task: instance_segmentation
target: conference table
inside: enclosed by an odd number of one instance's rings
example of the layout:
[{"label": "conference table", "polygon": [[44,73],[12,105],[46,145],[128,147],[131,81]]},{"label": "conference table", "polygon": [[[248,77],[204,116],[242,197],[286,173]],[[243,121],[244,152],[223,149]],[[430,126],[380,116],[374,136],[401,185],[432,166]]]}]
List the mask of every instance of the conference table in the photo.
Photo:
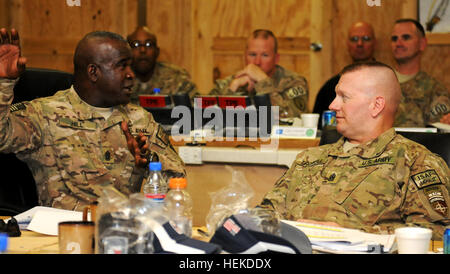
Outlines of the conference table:
[{"label": "conference table", "polygon": [[[192,237],[199,240],[208,241],[208,237],[198,231],[206,231],[206,217],[211,205],[208,195],[220,190],[229,185],[232,179],[230,170],[236,170],[241,171],[254,191],[253,196],[249,203],[250,207],[257,205],[267,191],[271,189],[276,180],[289,168],[298,153],[307,148],[319,145],[320,138],[298,139],[281,139],[274,145],[271,140],[255,140],[246,138],[232,141],[189,142],[185,140],[176,140],[171,137],[171,142],[186,164],[188,184],[188,190],[194,201],[193,213],[194,217],[194,225]],[[58,236],[50,236],[31,231],[22,230],[22,236],[9,238],[8,254],[59,254]],[[443,245],[442,241],[430,241],[430,252],[435,253],[441,252]],[[0,217],[4,219],[8,217]]]},{"label": "conference table", "polygon": [[[31,231],[27,231],[23,230],[21,237],[10,237],[8,247],[7,254],[59,254],[58,240],[58,236],[50,236]],[[442,252],[443,242],[441,241],[430,241],[430,252],[437,253]],[[207,241],[208,237],[205,236],[198,232],[198,228],[196,226],[193,230],[193,234],[192,238],[199,240]]]},{"label": "conference table", "polygon": [[231,171],[242,172],[244,178],[253,191],[252,197],[249,201],[249,207],[253,207],[259,204],[266,193],[272,188],[274,184],[288,169],[299,153],[306,148],[318,146],[320,141],[320,137],[308,138],[262,139],[242,138],[231,140],[214,140],[193,142],[185,139],[177,140],[171,137],[171,143],[185,163],[188,184],[187,189],[193,199],[193,220],[194,226],[203,226],[207,223],[206,219],[212,204],[211,195],[225,188],[229,187],[233,179]]}]

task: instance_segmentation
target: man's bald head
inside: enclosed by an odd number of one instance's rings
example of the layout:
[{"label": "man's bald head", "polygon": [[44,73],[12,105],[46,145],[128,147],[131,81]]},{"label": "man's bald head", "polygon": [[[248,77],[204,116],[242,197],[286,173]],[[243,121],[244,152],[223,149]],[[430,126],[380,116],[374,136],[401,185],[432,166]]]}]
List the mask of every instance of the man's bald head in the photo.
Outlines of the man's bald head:
[{"label": "man's bald head", "polygon": [[364,91],[367,96],[380,96],[385,98],[386,104],[385,109],[386,115],[394,117],[401,99],[401,88],[394,70],[389,66],[383,63],[376,61],[370,61],[372,62],[356,63],[346,66],[341,72],[341,77],[346,74],[358,71],[367,71],[368,76],[364,80]]},{"label": "man's bald head", "polygon": [[372,25],[366,22],[358,21],[351,25],[348,31],[348,38],[347,43],[348,51],[354,62],[360,62],[372,60],[374,52],[376,43],[375,34]]},{"label": "man's bald head", "polygon": [[123,37],[118,34],[110,32],[104,31],[96,31],[89,33],[81,39],[77,46],[75,50],[73,62],[74,64],[74,74],[76,78],[84,74],[88,65],[93,63],[97,63],[101,62],[102,56],[98,54],[96,49],[104,42],[109,41],[113,41],[121,43],[127,44],[127,42]]}]

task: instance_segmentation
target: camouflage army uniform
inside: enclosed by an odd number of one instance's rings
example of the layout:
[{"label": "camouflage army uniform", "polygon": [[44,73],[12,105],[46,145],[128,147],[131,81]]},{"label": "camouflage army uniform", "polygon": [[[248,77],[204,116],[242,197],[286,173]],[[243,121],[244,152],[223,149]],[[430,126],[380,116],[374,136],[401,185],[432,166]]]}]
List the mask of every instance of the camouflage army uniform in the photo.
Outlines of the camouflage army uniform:
[{"label": "camouflage army uniform", "polygon": [[442,84],[424,72],[420,71],[414,78],[401,84],[401,88],[403,97],[396,115],[394,126],[397,127],[426,127],[427,124],[431,123],[438,122],[443,115],[450,112],[450,94],[443,84]]},{"label": "camouflage army uniform", "polygon": [[137,78],[135,78],[135,84],[133,88],[133,94],[131,98],[131,102],[135,104],[139,105],[139,95],[144,94],[153,94],[153,88],[160,88],[160,94],[172,94],[187,93],[191,99],[192,98],[199,93],[195,84],[192,82],[188,73],[186,70],[175,65],[164,62],[157,62],[155,66],[153,74],[151,78],[147,83],[143,83]]},{"label": "camouflage army uniform", "polygon": [[123,119],[129,122],[131,134],[142,132],[149,137],[151,151],[157,154],[163,165],[163,170],[174,175],[185,175],[184,164],[172,147],[162,129],[146,111],[140,107],[130,104],[115,107],[110,117],[106,120],[89,105],[83,102],[73,88],[57,92],[54,96],[16,104],[10,106],[13,96],[13,86],[15,81],[0,79],[0,153],[16,153],[17,157],[28,164],[36,182],[40,205],[73,210],[82,210],[84,206],[93,202],[101,195],[103,187],[113,186],[126,195],[140,191],[145,169],[135,167],[135,159],[128,149],[125,136],[120,126]]},{"label": "camouflage army uniform", "polygon": [[[256,94],[264,94],[269,93],[271,99],[272,105],[279,106],[281,111],[282,109],[286,109],[291,117],[300,117],[301,112],[302,113],[308,112],[307,108],[308,98],[308,88],[306,79],[303,77],[278,65],[277,66],[274,74],[272,77],[256,83],[254,89]],[[240,88],[234,93],[228,88],[234,77],[233,75],[223,79],[215,80],[215,87],[210,92],[211,95],[249,95],[245,88]]]},{"label": "camouflage army uniform", "polygon": [[436,239],[441,239],[445,226],[450,224],[449,198],[450,184],[450,171],[443,159],[430,152],[421,145],[396,134],[392,127],[370,143],[352,148],[347,153],[343,152],[344,138],[333,144],[307,149],[299,154],[291,167],[276,183],[273,189],[266,194],[260,206],[276,210],[281,218],[290,220],[307,219],[322,221],[335,222],[344,227],[360,229],[374,233],[393,233],[395,228],[406,223],[432,228]]}]

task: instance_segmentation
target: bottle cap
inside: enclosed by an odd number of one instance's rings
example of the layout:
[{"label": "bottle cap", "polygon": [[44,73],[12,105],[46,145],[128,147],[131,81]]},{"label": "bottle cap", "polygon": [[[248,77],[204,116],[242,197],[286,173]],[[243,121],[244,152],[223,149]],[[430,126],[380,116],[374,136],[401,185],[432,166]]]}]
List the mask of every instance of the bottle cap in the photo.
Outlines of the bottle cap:
[{"label": "bottle cap", "polygon": [[153,88],[153,93],[156,94],[160,94],[160,88]]},{"label": "bottle cap", "polygon": [[186,178],[171,178],[169,181],[169,188],[186,188],[187,184],[187,182]]},{"label": "bottle cap", "polygon": [[0,252],[5,252],[7,250],[8,244],[8,234],[4,233],[0,233]]},{"label": "bottle cap", "polygon": [[149,165],[149,169],[152,171],[159,171],[162,169],[162,165],[161,162],[150,162]]}]

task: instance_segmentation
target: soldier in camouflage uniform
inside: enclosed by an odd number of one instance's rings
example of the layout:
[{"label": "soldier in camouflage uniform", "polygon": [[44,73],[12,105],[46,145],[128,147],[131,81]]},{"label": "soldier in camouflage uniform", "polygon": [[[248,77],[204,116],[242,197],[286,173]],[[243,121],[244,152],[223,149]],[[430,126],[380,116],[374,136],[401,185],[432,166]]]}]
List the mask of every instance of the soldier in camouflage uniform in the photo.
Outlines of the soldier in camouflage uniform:
[{"label": "soldier in camouflage uniform", "polygon": [[127,38],[132,49],[133,59],[132,67],[136,77],[131,100],[132,103],[139,105],[139,95],[143,95],[154,94],[154,88],[160,89],[160,94],[182,94],[187,93],[191,99],[195,96],[199,94],[197,87],[191,80],[189,74],[186,70],[168,62],[158,62],[157,59],[159,55],[159,49],[156,36],[150,32],[148,28],[140,26],[131,34]]},{"label": "soldier in camouflage uniform", "polygon": [[306,79],[303,77],[278,65],[279,55],[277,52],[277,42],[276,38],[270,30],[255,30],[252,35],[248,40],[247,47],[245,55],[246,67],[242,70],[233,75],[223,79],[216,80],[214,88],[210,92],[211,95],[245,95],[252,96],[256,94],[270,94],[271,104],[280,107],[280,117],[300,117],[301,113],[308,112],[307,106],[308,98],[308,88]]},{"label": "soldier in camouflage uniform", "polygon": [[289,170],[276,182],[274,187],[263,199],[261,206],[275,210],[282,219],[295,220],[306,219],[336,224],[340,226],[359,229],[374,233],[393,233],[395,228],[408,225],[416,225],[433,229],[435,239],[441,239],[445,226],[450,224],[450,212],[448,208],[450,201],[450,171],[444,160],[421,145],[396,134],[392,127],[396,109],[401,97],[399,85],[392,69],[375,62],[365,64],[353,64],[344,69],[336,90],[337,96],[330,106],[337,114],[337,129],[343,136],[337,143],[306,149],[299,154]]},{"label": "soldier in camouflage uniform", "polygon": [[426,127],[429,123],[439,122],[448,123],[448,117],[450,117],[450,94],[443,84],[440,83],[435,79],[420,69],[420,63],[422,54],[426,48],[427,43],[424,30],[421,24],[415,20],[411,19],[398,19],[392,32],[391,42],[391,46],[394,58],[396,62],[396,73],[401,85],[403,97],[398,110],[394,125],[396,127]]},{"label": "soldier in camouflage uniform", "polygon": [[114,187],[126,195],[140,190],[148,161],[145,155],[148,150],[162,162],[164,172],[171,176],[185,176],[184,164],[175,151],[164,132],[149,113],[142,108],[129,103],[134,75],[131,69],[131,52],[126,41],[119,35],[107,32],[93,32],[82,39],[78,45],[74,55],[75,83],[70,89],[58,92],[53,96],[20,103],[10,106],[13,99],[13,88],[23,66],[17,67],[16,63],[24,65],[23,59],[18,59],[20,52],[17,32],[12,30],[11,35],[14,44],[10,44],[6,30],[2,29],[2,38],[3,42],[0,46],[0,130],[0,152],[5,153],[14,153],[29,166],[37,185],[39,201],[41,205],[73,210],[81,210],[87,205],[95,202],[102,193],[103,188]]}]

